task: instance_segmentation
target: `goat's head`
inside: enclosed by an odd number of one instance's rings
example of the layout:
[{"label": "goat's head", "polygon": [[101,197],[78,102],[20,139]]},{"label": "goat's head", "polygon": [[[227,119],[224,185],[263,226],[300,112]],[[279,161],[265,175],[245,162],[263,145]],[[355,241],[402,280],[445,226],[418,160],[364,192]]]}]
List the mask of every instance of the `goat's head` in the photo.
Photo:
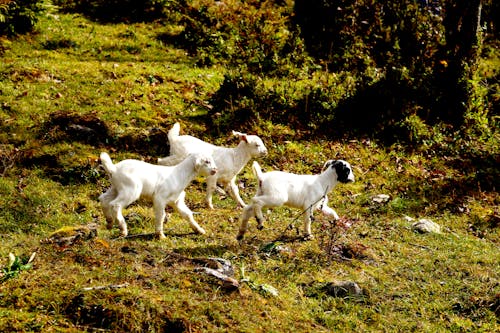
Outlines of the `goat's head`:
[{"label": "goat's head", "polygon": [[207,154],[199,153],[200,154],[196,154],[195,163],[195,168],[196,172],[205,176],[211,175],[215,175],[217,171],[217,167],[215,162],[212,156]]},{"label": "goat's head", "polygon": [[266,155],[267,155],[268,151],[263,142],[258,136],[254,135],[250,135],[243,133],[235,131],[233,131],[233,135],[238,136],[240,140],[244,142],[246,145],[252,157],[262,157]]},{"label": "goat's head", "polygon": [[337,180],[342,183],[347,183],[356,181],[350,165],[348,162],[341,160],[328,160],[324,165],[322,171],[324,171],[330,168],[334,170],[335,170],[337,176]]}]

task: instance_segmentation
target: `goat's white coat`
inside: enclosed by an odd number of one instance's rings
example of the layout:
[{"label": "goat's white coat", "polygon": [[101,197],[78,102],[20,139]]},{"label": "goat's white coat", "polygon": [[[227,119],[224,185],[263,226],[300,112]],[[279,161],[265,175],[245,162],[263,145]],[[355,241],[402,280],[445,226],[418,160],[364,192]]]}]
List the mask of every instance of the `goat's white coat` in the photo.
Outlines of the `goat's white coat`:
[{"label": "goat's white coat", "polygon": [[99,197],[107,223],[108,229],[112,228],[114,222],[117,220],[122,236],[127,236],[128,232],[126,223],[122,214],[122,210],[141,197],[147,198],[153,202],[155,217],[155,233],[161,238],[165,238],[163,231],[163,223],[166,216],[164,207],[168,204],[179,212],[181,216],[189,222],[192,229],[202,235],[206,231],[198,225],[193,218],[193,213],[184,203],[185,194],[184,190],[197,175],[208,175],[216,173],[216,166],[211,156],[206,154],[194,154],[190,155],[178,165],[171,167],[156,165],[137,160],[130,159],[114,164],[108,154],[104,152],[99,155],[103,166],[110,176],[111,187]]},{"label": "goat's white coat", "polygon": [[267,150],[262,140],[257,135],[249,135],[239,132],[233,131],[233,135],[240,137],[239,145],[231,148],[218,146],[208,143],[189,135],[179,135],[180,131],[180,127],[179,123],[175,123],[168,134],[170,146],[170,156],[158,159],[158,163],[162,165],[174,165],[178,163],[187,155],[192,153],[201,152],[210,154],[213,158],[219,171],[215,174],[207,177],[207,185],[206,202],[209,208],[213,210],[212,196],[216,188],[218,182],[228,189],[230,195],[241,207],[245,206],[245,202],[241,199],[236,181],[236,177],[241,171],[250,159],[264,156],[267,154]]},{"label": "goat's white coat", "polygon": [[258,228],[262,230],[264,218],[261,209],[281,206],[285,205],[303,210],[304,218],[304,236],[307,238],[312,238],[311,229],[311,222],[314,210],[320,210],[326,215],[339,219],[338,215],[333,209],[328,206],[328,199],[327,194],[336,186],[339,181],[336,169],[335,170],[334,163],[340,163],[347,168],[348,173],[342,182],[354,182],[354,176],[349,163],[341,160],[336,161],[330,160],[325,163],[321,173],[316,175],[300,175],[279,171],[274,171],[263,173],[259,165],[255,160],[252,166],[255,177],[258,179],[258,187],[257,194],[253,197],[248,205],[244,209],[241,218],[241,223],[237,239],[242,239],[248,227],[248,222],[251,217],[255,216],[258,223]]}]

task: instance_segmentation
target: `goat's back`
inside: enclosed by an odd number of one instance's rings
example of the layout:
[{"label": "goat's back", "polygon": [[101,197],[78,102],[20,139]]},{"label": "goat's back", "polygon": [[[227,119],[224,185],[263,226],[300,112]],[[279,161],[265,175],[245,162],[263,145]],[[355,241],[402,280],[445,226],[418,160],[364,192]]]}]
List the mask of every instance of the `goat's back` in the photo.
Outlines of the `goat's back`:
[{"label": "goat's back", "polygon": [[189,135],[181,135],[174,138],[170,141],[170,155],[176,155],[185,157],[190,154],[200,153],[211,154],[215,150],[216,146]]}]

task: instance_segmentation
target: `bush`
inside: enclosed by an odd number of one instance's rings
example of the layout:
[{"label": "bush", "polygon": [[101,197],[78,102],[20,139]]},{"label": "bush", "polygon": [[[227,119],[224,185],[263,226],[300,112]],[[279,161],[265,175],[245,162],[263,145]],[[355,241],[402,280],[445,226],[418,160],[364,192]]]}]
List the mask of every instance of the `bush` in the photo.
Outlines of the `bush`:
[{"label": "bush", "polygon": [[0,35],[12,35],[26,33],[33,30],[38,20],[38,17],[43,10],[42,4],[43,0],[5,0],[0,2]]},{"label": "bush", "polygon": [[208,0],[179,0],[179,7],[183,15],[179,23],[185,27],[176,41],[192,55],[198,57],[198,65],[211,65],[215,63],[224,62],[233,67],[244,66],[252,73],[264,73],[272,75],[289,75],[298,70],[306,70],[313,64],[307,57],[303,43],[297,31],[290,21],[291,5],[284,1],[257,1],[228,0],[223,2],[216,2]]},{"label": "bush", "polygon": [[233,127],[261,120],[269,120],[276,124],[283,124],[294,128],[308,131],[312,130],[328,134],[345,134],[345,129],[340,133],[332,133],[332,121],[338,122],[337,111],[340,103],[356,92],[356,80],[346,74],[321,76],[294,81],[262,77],[248,72],[244,66],[237,69],[228,71],[218,91],[212,96],[210,103],[214,107],[208,111],[213,127],[225,132]]},{"label": "bush", "polygon": [[164,18],[167,14],[169,7],[173,2],[172,0],[68,0],[54,0],[53,3],[61,7],[62,11],[67,12],[77,12],[97,21],[114,23],[121,22],[146,22],[153,21],[157,19]]}]

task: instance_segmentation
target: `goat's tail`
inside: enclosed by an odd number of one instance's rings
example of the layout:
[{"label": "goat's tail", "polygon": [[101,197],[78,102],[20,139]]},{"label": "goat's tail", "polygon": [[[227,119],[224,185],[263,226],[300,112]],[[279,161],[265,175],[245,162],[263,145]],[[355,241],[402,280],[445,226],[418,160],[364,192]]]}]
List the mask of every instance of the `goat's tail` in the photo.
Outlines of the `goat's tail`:
[{"label": "goat's tail", "polygon": [[171,143],[173,139],[174,141],[175,139],[175,138],[179,136],[180,132],[180,125],[179,123],[175,123],[171,129],[169,130],[168,134],[168,138]]},{"label": "goat's tail", "polygon": [[113,163],[110,157],[106,152],[102,152],[100,155],[100,159],[103,166],[107,173],[111,175],[115,173],[117,169],[115,165]]},{"label": "goat's tail", "polygon": [[252,165],[253,172],[255,177],[259,180],[260,180],[262,175],[262,171],[260,166],[257,161],[254,161]]}]

